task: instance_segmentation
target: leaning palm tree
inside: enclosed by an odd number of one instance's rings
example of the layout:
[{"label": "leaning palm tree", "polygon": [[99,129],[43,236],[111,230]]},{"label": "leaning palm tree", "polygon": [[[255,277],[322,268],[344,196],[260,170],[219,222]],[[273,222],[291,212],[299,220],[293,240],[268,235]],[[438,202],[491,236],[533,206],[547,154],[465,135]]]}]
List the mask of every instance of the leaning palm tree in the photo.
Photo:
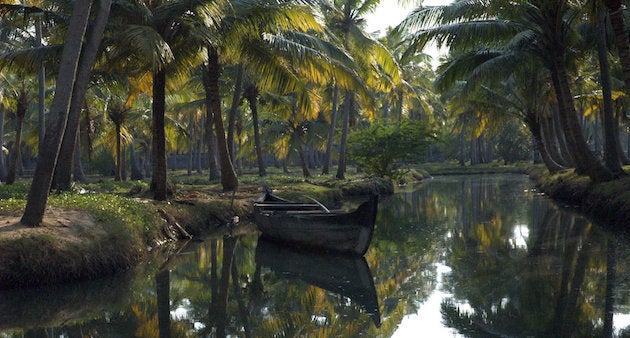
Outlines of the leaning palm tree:
[{"label": "leaning palm tree", "polygon": [[45,135],[44,148],[39,151],[37,164],[27,199],[27,203],[21,221],[24,225],[33,226],[38,226],[42,221],[47,202],[48,195],[52,182],[54,171],[68,116],[72,94],[75,83],[82,47],[81,43],[86,32],[92,1],[84,1],[75,3],[69,23],[67,36],[61,59],[55,94],[50,111],[51,119],[47,126]]},{"label": "leaning palm tree", "polygon": [[427,41],[434,39],[449,46],[452,50],[471,55],[467,60],[469,69],[474,69],[475,76],[495,77],[506,72],[498,73],[496,69],[497,60],[506,65],[505,59],[511,58],[515,61],[528,57],[537,59],[549,70],[567,143],[575,160],[576,171],[580,174],[588,175],[593,181],[604,181],[613,178],[612,174],[589,149],[577,116],[569,79],[567,60],[576,36],[575,29],[577,21],[581,18],[580,9],[573,2],[562,0],[535,0],[514,2],[501,0],[489,2],[459,1],[447,6],[420,8],[412,13],[400,26],[413,32],[410,36],[412,49],[421,49]]}]

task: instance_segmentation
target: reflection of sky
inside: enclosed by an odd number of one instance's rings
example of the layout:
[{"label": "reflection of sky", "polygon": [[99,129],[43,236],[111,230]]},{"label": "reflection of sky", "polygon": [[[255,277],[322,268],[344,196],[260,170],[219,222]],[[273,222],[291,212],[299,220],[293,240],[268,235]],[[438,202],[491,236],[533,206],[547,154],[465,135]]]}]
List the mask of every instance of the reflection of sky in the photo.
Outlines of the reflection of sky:
[{"label": "reflection of sky", "polygon": [[[429,296],[419,307],[417,313],[411,314],[404,316],[396,331],[393,333],[392,338],[421,337],[463,337],[457,330],[443,326],[441,310],[442,301],[452,298],[452,294],[442,291],[442,285],[443,277],[451,272],[451,268],[438,262],[436,265],[437,279],[437,283],[436,287]],[[456,303],[461,312],[472,313],[473,309],[466,303]]]},{"label": "reflection of sky", "polygon": [[529,237],[529,226],[527,225],[516,225],[513,232],[513,236],[510,240],[510,244],[511,244],[513,248],[527,249],[527,241]]},{"label": "reflection of sky", "polygon": [[630,314],[617,313],[613,313],[613,330],[615,335],[617,336],[621,333],[620,331],[626,328],[630,327]]}]

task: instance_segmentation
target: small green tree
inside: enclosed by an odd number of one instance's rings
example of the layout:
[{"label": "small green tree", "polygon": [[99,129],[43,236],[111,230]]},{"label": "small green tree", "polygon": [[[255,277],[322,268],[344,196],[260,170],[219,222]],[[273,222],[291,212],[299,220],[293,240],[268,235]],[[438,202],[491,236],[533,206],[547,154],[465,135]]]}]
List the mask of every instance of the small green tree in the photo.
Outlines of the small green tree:
[{"label": "small green tree", "polygon": [[365,171],[369,175],[387,178],[398,181],[406,172],[401,169],[406,163],[423,160],[427,148],[436,138],[435,134],[423,121],[403,119],[395,122],[376,120],[367,128],[353,132],[349,137],[349,159]]}]

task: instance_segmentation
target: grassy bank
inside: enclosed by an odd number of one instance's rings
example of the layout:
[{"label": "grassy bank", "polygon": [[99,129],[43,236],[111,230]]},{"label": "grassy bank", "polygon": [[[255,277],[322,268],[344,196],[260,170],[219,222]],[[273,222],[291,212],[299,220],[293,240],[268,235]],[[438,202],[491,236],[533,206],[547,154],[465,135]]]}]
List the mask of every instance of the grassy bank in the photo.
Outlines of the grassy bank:
[{"label": "grassy bank", "polygon": [[[99,179],[92,183],[77,185],[72,192],[51,195],[42,226],[31,228],[20,225],[19,219],[26,203],[29,182],[22,181],[10,186],[0,185],[0,289],[19,288],[40,285],[51,285],[109,275],[129,268],[148,255],[152,249],[166,242],[176,240],[183,237],[182,231],[197,237],[225,231],[256,231],[249,223],[252,210],[252,201],[260,192],[260,177],[253,175],[243,175],[237,194],[223,193],[219,184],[204,184],[205,176],[181,176],[173,174],[175,192],[168,202],[152,202],[147,182],[116,182]],[[382,180],[366,180],[358,176],[348,180],[340,181],[321,177],[307,180],[291,175],[272,173],[265,179],[276,192],[284,197],[298,199],[310,196],[328,204],[347,196],[362,194],[375,190],[383,194],[393,193],[393,186]],[[241,225],[237,230],[223,226],[233,221],[234,216],[239,216]]]},{"label": "grassy bank", "polygon": [[[608,182],[600,183],[593,183],[586,177],[577,175],[571,171],[550,175],[547,170],[542,167],[535,167],[530,170],[530,176],[536,183],[540,190],[556,200],[576,208],[580,212],[592,218],[596,221],[621,229],[627,228],[630,224],[630,176]],[[630,171],[630,167],[625,167],[626,172]]]},{"label": "grassy bank", "polygon": [[518,162],[520,163],[505,164],[500,161],[495,161],[491,163],[471,165],[462,166],[457,162],[431,163],[422,164],[420,168],[428,172],[433,176],[446,175],[465,175],[488,174],[509,174],[511,173],[526,174],[532,163]]}]

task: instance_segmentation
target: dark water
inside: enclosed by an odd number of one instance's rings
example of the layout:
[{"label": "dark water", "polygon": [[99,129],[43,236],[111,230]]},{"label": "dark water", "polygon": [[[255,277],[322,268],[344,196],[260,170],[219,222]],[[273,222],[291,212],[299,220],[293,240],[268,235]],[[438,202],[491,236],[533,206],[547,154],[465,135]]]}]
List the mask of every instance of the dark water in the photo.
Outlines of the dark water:
[{"label": "dark water", "polygon": [[222,337],[443,337],[466,336],[592,337],[621,336],[630,333],[629,242],[625,235],[608,233],[589,221],[560,208],[532,190],[532,186],[525,176],[475,176],[438,178],[396,194],[381,202],[374,241],[364,259],[311,255],[287,250],[258,240],[255,234],[218,237],[172,249],[176,253],[168,261],[160,255],[153,261],[125,274],[93,282],[54,288],[0,293],[0,337],[159,337],[161,333],[176,337],[199,336]]}]

